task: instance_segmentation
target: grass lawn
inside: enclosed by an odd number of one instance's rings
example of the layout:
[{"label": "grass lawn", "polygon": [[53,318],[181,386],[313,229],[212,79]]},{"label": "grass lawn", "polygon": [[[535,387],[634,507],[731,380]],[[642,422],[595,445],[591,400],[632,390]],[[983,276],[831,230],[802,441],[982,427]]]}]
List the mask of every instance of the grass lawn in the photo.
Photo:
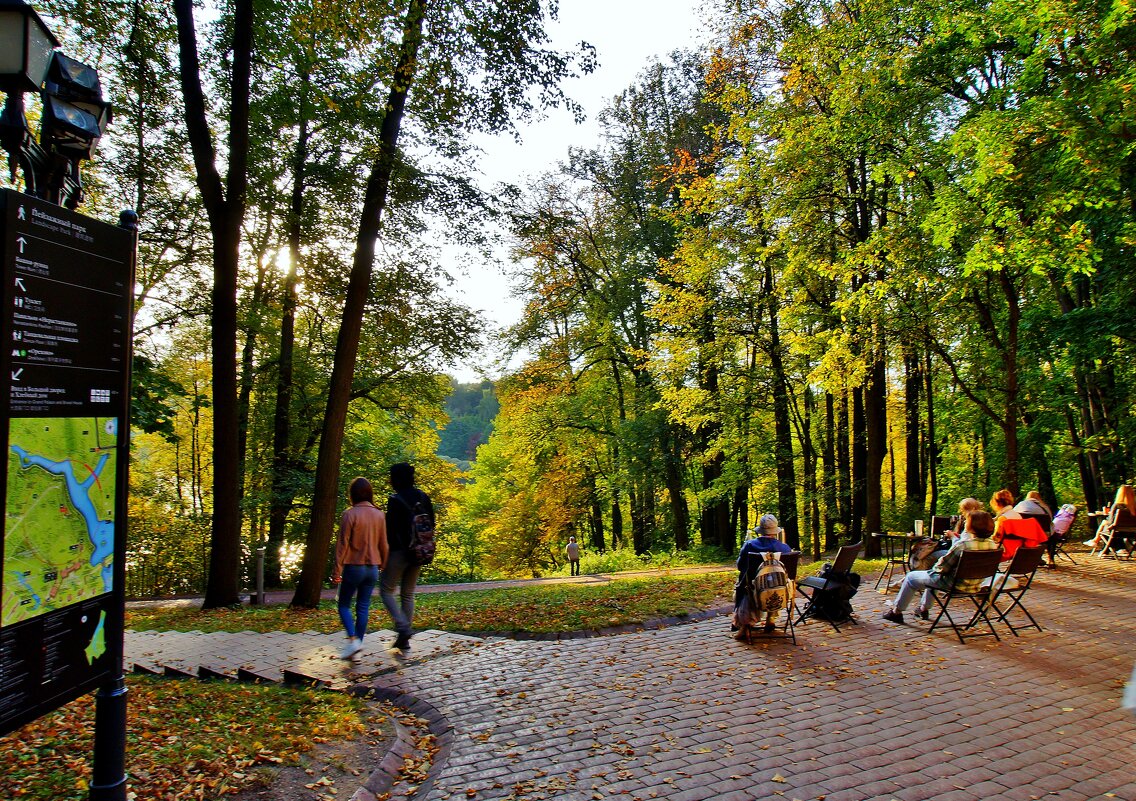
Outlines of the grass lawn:
[{"label": "grass lawn", "polygon": [[[265,781],[269,767],[296,764],[302,755],[321,743],[359,737],[369,728],[363,721],[364,702],[346,694],[266,685],[245,685],[192,681],[178,681],[129,675],[127,769],[129,788],[137,799],[164,799],[171,801],[219,797]],[[86,800],[92,751],[94,696],[84,696],[0,739],[0,752],[5,753],[5,769],[0,775],[0,799]]]},{"label": "grass lawn", "polygon": [[[684,615],[732,602],[735,572],[731,571],[691,575],[666,575],[612,580],[601,584],[560,584],[418,594],[416,603],[415,628],[455,631],[551,633],[593,629]],[[324,601],[318,610],[292,610],[286,605],[203,611],[196,608],[135,609],[127,611],[127,627],[135,630],[228,631],[338,632],[340,624],[332,602]],[[377,594],[372,603],[373,628],[390,626]],[[882,561],[859,561],[855,568],[863,573],[880,568]],[[821,565],[815,563],[799,567],[798,576],[815,575]]]}]

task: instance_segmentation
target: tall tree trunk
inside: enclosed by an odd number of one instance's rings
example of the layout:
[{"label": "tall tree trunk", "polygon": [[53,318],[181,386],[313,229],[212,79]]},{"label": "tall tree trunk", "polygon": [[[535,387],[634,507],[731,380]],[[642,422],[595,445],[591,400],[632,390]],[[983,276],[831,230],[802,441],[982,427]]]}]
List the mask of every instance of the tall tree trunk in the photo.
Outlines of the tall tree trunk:
[{"label": "tall tree trunk", "polygon": [[672,511],[674,543],[676,550],[686,551],[690,548],[689,532],[690,522],[689,508],[685,492],[681,463],[681,447],[678,433],[673,425],[667,421],[664,432],[664,459],[665,481]]},{"label": "tall tree trunk", "polygon": [[1068,430],[1070,435],[1070,441],[1076,452],[1077,463],[1087,509],[1092,510],[1100,509],[1100,498],[1097,494],[1095,479],[1079,435],[1072,409],[1067,405],[1065,409]]},{"label": "tall tree trunk", "polygon": [[852,434],[852,506],[850,538],[853,542],[862,542],[864,537],[864,524],[867,511],[867,438],[864,395],[864,387],[853,387]]},{"label": "tall tree trunk", "polygon": [[926,484],[924,479],[923,462],[921,458],[922,444],[920,437],[921,430],[920,397],[923,378],[920,368],[920,356],[912,350],[905,350],[903,357],[904,364],[905,456],[905,480],[904,484],[906,504],[909,514],[920,518],[924,511]]},{"label": "tall tree trunk", "polygon": [[839,544],[836,537],[836,522],[839,516],[837,501],[837,485],[835,445],[836,436],[835,415],[835,400],[832,393],[825,391],[825,430],[822,455],[824,495],[824,551],[836,548]]},{"label": "tall tree trunk", "polygon": [[636,482],[632,482],[628,490],[632,527],[632,545],[636,553],[641,555],[649,550],[646,538],[646,523],[642,489],[636,486]]},{"label": "tall tree trunk", "polygon": [[624,544],[623,523],[623,519],[619,489],[616,487],[612,487],[612,506],[611,510],[612,524],[612,548],[617,549]]},{"label": "tall tree trunk", "polygon": [[811,389],[807,384],[804,388],[804,417],[801,435],[801,446],[805,476],[805,518],[807,525],[807,541],[809,542],[814,560],[819,559],[822,552],[821,540],[818,483],[817,476],[818,459],[813,445],[812,428],[814,416],[815,398]]},{"label": "tall tree trunk", "polygon": [[848,389],[844,389],[840,397],[838,408],[838,423],[834,434],[836,445],[837,475],[839,514],[846,542],[856,542],[853,532],[852,524],[854,504],[852,475],[850,453],[850,429]]},{"label": "tall tree trunk", "polygon": [[213,513],[208,576],[203,609],[240,604],[241,535],[237,366],[236,361],[238,270],[241,228],[245,212],[249,142],[249,111],[254,17],[252,0],[233,0],[233,38],[229,58],[231,69],[229,90],[227,176],[222,184],[206,111],[191,0],[173,0],[178,33],[180,78],[186,114],[186,129],[193,156],[197,182],[208,217],[213,240],[212,264],[213,268],[211,349],[213,377]]},{"label": "tall tree trunk", "polygon": [[[886,365],[881,335],[873,354],[874,361],[869,369],[867,385],[864,390],[867,457],[865,535],[882,531],[882,470],[887,450],[887,426]],[[880,539],[869,537],[865,543],[864,551],[867,556],[874,558],[880,555]]]},{"label": "tall tree trunk", "polygon": [[999,280],[1007,306],[1006,352],[1005,357],[1006,399],[1003,426],[1006,453],[1005,484],[1016,499],[1021,494],[1020,477],[1020,454],[1018,424],[1021,417],[1021,403],[1018,359],[1019,355],[1020,299],[1017,289],[1009,275],[1003,270],[999,272]]},{"label": "tall tree trunk", "polygon": [[775,456],[778,496],[778,514],[779,522],[785,533],[785,542],[795,550],[800,550],[800,539],[792,433],[792,422],[790,418],[789,396],[790,388],[784,365],[779,332],[779,307],[774,292],[772,264],[766,259],[765,270],[765,289],[768,302],[768,310],[770,361],[773,373],[773,401],[775,444]]},{"label": "tall tree trunk", "polygon": [[[246,324],[245,339],[241,352],[238,403],[238,444],[239,504],[243,505],[247,458],[248,435],[251,400],[255,379],[255,355],[259,330],[259,319],[260,309],[264,302],[266,269],[262,258],[258,262],[257,277],[250,304],[250,313]],[[255,530],[255,526],[250,524],[250,532]]]},{"label": "tall tree trunk", "polygon": [[403,23],[398,62],[393,74],[379,139],[379,155],[368,178],[340,329],[338,334],[318,457],[310,527],[307,535],[302,569],[292,604],[298,607],[314,608],[318,605],[335,518],[343,437],[365,308],[369,296],[375,249],[397,154],[397,144],[409,91],[415,79],[427,0],[410,0]]},{"label": "tall tree trunk", "polygon": [[925,439],[927,455],[929,492],[929,512],[932,516],[937,512],[938,492],[938,468],[940,456],[935,423],[932,360],[931,352],[929,348],[925,353],[924,370],[924,392],[926,400],[926,424],[927,428]]},{"label": "tall tree trunk", "polygon": [[266,586],[277,587],[282,584],[280,552],[284,542],[286,525],[295,494],[292,472],[294,464],[291,447],[294,373],[295,319],[297,303],[297,287],[300,263],[307,162],[310,136],[306,105],[309,88],[309,76],[305,73],[301,78],[299,105],[300,126],[293,161],[293,183],[287,225],[287,236],[289,252],[289,268],[284,280],[273,427],[272,458],[272,480],[265,566]]},{"label": "tall tree trunk", "polygon": [[595,474],[589,469],[586,474],[586,484],[589,492],[590,514],[590,539],[591,547],[598,553],[603,553],[606,549],[604,530],[603,512]]}]

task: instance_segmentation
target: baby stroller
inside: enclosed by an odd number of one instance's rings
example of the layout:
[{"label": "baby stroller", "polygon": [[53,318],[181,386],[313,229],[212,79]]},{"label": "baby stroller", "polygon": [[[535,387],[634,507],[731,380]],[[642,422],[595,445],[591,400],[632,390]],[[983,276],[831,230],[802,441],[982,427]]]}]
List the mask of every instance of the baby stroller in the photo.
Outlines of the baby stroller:
[{"label": "baby stroller", "polygon": [[795,551],[790,553],[749,553],[744,555],[735,589],[735,603],[732,628],[737,632],[736,638],[751,643],[754,632],[760,630],[769,635],[774,634],[778,627],[773,621],[784,610],[787,620],[780,626],[783,636],[788,636],[796,644],[794,625],[794,600],[796,572],[800,553]]}]

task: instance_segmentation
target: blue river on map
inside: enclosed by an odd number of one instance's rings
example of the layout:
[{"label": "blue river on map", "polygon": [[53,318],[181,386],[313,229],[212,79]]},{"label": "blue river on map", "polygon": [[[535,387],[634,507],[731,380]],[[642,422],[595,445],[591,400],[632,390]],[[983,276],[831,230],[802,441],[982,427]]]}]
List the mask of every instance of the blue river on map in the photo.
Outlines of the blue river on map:
[{"label": "blue river on map", "polygon": [[32,610],[38,609],[42,602],[42,600],[35,591],[31,584],[27,581],[27,577],[25,576],[23,571],[16,571],[13,574],[17,581],[30,593],[34,603]]},{"label": "blue river on map", "polygon": [[[36,466],[65,479],[72,504],[84,518],[93,549],[89,564],[95,566],[112,556],[114,551],[114,523],[100,519],[89,495],[89,489],[99,476],[110,455],[103,452],[90,476],[82,482],[77,480],[70,460],[54,462],[37,455],[31,454],[19,446],[12,444],[11,449],[20,459],[22,467]],[[101,572],[105,589],[108,593],[112,588],[113,568],[104,566]]]}]

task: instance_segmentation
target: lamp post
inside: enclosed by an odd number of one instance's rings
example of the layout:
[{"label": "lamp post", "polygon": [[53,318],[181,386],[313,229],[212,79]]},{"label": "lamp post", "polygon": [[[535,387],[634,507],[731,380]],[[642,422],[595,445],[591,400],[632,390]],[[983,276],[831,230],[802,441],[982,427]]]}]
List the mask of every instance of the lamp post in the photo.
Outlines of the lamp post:
[{"label": "lamp post", "polygon": [[[58,52],[59,43],[33,8],[21,0],[0,0],[0,87],[6,94],[4,109],[0,116],[0,143],[9,155],[9,168],[12,181],[22,169],[28,194],[74,209],[84,199],[78,161],[91,158],[98,141],[111,121],[111,106],[102,99],[101,86],[95,70]],[[42,122],[39,140],[34,137],[27,124],[23,94],[30,91],[39,91],[43,105]]]}]

